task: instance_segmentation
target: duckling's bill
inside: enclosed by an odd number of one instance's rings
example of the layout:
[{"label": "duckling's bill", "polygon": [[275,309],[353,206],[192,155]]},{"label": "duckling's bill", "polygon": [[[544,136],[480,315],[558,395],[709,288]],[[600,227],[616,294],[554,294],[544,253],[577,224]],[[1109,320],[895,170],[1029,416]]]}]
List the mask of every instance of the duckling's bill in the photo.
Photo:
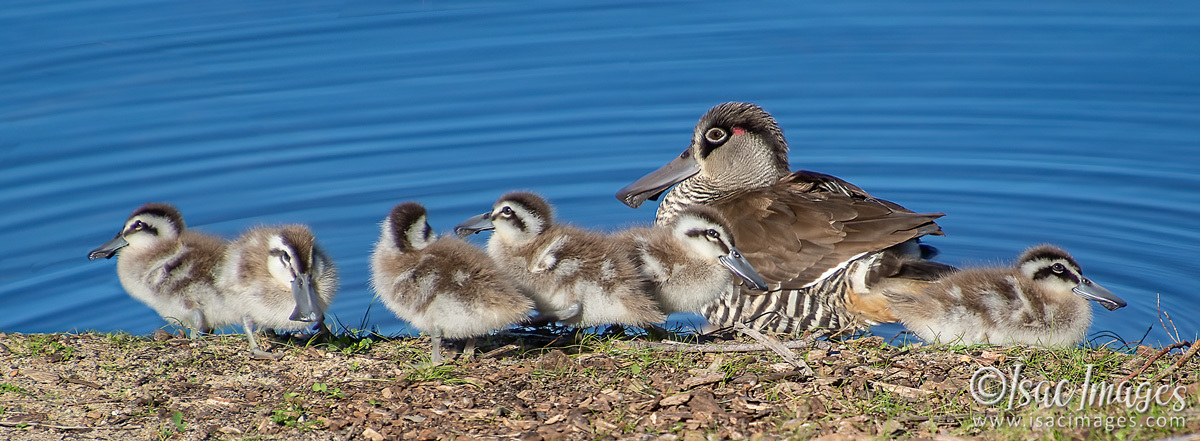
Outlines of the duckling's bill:
[{"label": "duckling's bill", "polygon": [[1077,295],[1083,298],[1091,301],[1095,301],[1109,310],[1115,310],[1127,306],[1126,302],[1105,288],[1091,281],[1090,279],[1084,278],[1072,291]]},{"label": "duckling's bill", "polygon": [[492,222],[492,212],[484,212],[486,213],[471,217],[456,225],[454,231],[460,238],[464,238],[472,234],[487,230],[493,230],[494,226]]},{"label": "duckling's bill", "polygon": [[742,278],[750,289],[760,291],[767,291],[767,285],[765,281],[761,276],[745,258],[736,247],[732,247],[727,255],[719,256],[718,259],[722,265],[738,276]]},{"label": "duckling's bill", "polygon": [[88,256],[89,260],[96,260],[101,258],[110,259],[115,256],[118,250],[129,245],[129,244],[121,234],[118,234],[115,238],[103,244],[99,247],[89,252]]},{"label": "duckling's bill", "polygon": [[699,172],[701,168],[689,149],[662,167],[648,174],[619,190],[615,197],[632,208],[636,208],[647,200],[655,200],[671,186],[692,176]]},{"label": "duckling's bill", "polygon": [[319,322],[323,315],[318,299],[316,290],[313,286],[311,276],[305,273],[299,275],[293,280],[291,288],[296,302],[296,307],[289,319],[293,321],[310,322]]}]

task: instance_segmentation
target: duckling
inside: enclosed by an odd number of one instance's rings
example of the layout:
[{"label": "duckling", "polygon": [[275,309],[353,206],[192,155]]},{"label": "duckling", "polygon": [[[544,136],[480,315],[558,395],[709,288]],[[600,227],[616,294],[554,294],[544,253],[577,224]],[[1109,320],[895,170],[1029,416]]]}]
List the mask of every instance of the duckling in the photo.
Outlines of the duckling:
[{"label": "duckling", "polygon": [[323,331],[324,312],[334,297],[338,288],[337,268],[325,252],[319,247],[313,234],[307,226],[294,224],[272,227],[262,226],[251,229],[229,244],[218,278],[218,285],[232,300],[231,305],[240,315],[240,321],[248,338],[253,358],[278,359],[282,354],[274,355],[261,350],[255,338],[256,328],[293,331],[315,326]]},{"label": "duckling", "polygon": [[226,249],[225,241],[217,237],[187,230],[181,213],[175,206],[163,203],[147,203],[133,211],[115,237],[89,253],[89,260],[118,257],[117,270],[121,284],[130,295],[153,309],[167,321],[176,321],[186,328],[192,338],[238,321],[241,316],[233,312],[230,296],[216,286],[217,274]]},{"label": "duckling", "polygon": [[[656,225],[669,224],[686,206],[705,205],[718,209],[727,219],[746,257],[767,281],[771,292],[761,295],[738,289],[701,311],[712,325],[724,326],[754,318],[751,325],[781,333],[800,332],[813,327],[836,328],[860,328],[867,324],[895,321],[884,298],[854,290],[847,270],[859,260],[879,255],[877,267],[868,270],[876,277],[891,278],[944,273],[954,268],[923,259],[910,259],[910,249],[918,249],[920,257],[929,257],[933,249],[917,243],[919,236],[944,234],[934,221],[943,213],[916,213],[895,203],[874,197],[852,183],[830,175],[806,170],[789,171],[788,144],[775,118],[755,104],[730,102],[714,106],[696,123],[689,147],[670,162],[621,189],[615,196],[633,209],[665,193],[656,215]],[[928,268],[910,270],[903,267],[917,264]]]},{"label": "duckling", "polygon": [[884,286],[882,293],[891,303],[892,309],[904,325],[928,342],[960,342],[964,344],[1023,344],[1045,347],[1068,347],[1080,344],[1093,318],[1088,301],[1096,301],[1110,311],[1126,306],[1126,302],[1084,276],[1077,261],[1062,249],[1049,245],[1040,245],[1026,250],[1012,268],[981,268],[965,269],[948,275],[918,291]]},{"label": "duckling", "polygon": [[465,354],[469,357],[474,347],[475,338],[523,320],[528,317],[534,306],[532,301],[515,288],[510,280],[500,272],[484,252],[456,237],[437,237],[428,223],[425,207],[415,202],[407,202],[395,206],[381,226],[381,233],[370,262],[371,283],[376,294],[387,308],[419,330],[432,336],[431,364],[442,363],[441,344],[443,338],[467,339]]},{"label": "duckling", "polygon": [[650,283],[628,259],[628,253],[610,237],[563,224],[554,223],[552,208],[541,196],[526,192],[511,192],[499,198],[491,211],[468,219],[456,227],[456,232],[463,236],[482,230],[495,230],[487,244],[487,252],[502,270],[507,272],[521,290],[533,299],[540,314],[571,325],[586,327],[608,324],[641,326],[665,321],[665,317],[649,294]]},{"label": "duckling", "polygon": [[684,312],[697,312],[736,287],[733,275],[740,277],[749,289],[764,291],[767,284],[736,247],[727,222],[720,213],[709,207],[697,205],[686,207],[668,226],[635,228],[617,233],[615,237],[619,242],[632,248],[632,257],[638,268],[653,283],[655,296],[663,313]]}]

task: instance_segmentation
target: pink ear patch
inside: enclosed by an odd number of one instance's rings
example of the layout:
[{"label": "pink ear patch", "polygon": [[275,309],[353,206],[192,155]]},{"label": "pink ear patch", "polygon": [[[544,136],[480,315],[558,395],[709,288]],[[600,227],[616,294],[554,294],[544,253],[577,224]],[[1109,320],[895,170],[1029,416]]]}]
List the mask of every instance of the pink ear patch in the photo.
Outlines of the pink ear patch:
[{"label": "pink ear patch", "polygon": [[746,131],[744,128],[735,126],[734,128],[733,126],[733,134],[736,135],[740,135],[746,133]]}]

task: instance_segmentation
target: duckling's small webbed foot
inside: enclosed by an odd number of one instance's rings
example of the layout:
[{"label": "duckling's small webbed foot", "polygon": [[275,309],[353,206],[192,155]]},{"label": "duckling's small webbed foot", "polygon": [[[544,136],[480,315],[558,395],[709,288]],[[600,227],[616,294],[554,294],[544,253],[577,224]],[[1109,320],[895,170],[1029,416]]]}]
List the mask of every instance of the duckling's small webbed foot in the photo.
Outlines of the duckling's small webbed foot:
[{"label": "duckling's small webbed foot", "polygon": [[251,358],[253,359],[266,360],[277,361],[285,355],[281,353],[272,353],[266,352],[256,348],[251,348]]},{"label": "duckling's small webbed foot", "polygon": [[255,359],[274,360],[278,360],[283,357],[283,354],[274,354],[261,350],[256,339],[254,330],[255,326],[254,321],[248,316],[243,317],[243,327],[249,342],[251,353],[251,358]]},{"label": "duckling's small webbed foot", "polygon": [[463,360],[471,360],[473,357],[476,344],[476,337],[471,337],[466,340],[462,354]]}]

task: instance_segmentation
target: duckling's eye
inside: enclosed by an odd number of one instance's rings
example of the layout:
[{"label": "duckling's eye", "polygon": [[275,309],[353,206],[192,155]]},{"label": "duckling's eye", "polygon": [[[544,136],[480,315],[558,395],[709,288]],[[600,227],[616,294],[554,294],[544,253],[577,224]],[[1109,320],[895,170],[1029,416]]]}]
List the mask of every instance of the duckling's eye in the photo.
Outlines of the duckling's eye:
[{"label": "duckling's eye", "polygon": [[1055,263],[1051,268],[1053,272],[1060,274],[1065,272],[1065,267],[1060,263]]},{"label": "duckling's eye", "polygon": [[139,231],[145,228],[145,224],[142,221],[138,220],[133,223],[133,224],[130,229],[133,231]]},{"label": "duckling's eye", "polygon": [[285,262],[290,262],[291,258],[289,253],[287,251],[283,251],[281,257],[281,259]]},{"label": "duckling's eye", "polygon": [[511,207],[506,206],[501,209],[501,214],[507,217],[513,216],[515,214]]},{"label": "duckling's eye", "polygon": [[708,229],[705,233],[711,238],[715,239],[719,239],[720,237],[720,233],[713,229]]},{"label": "duckling's eye", "polygon": [[727,138],[728,134],[725,130],[720,128],[715,127],[710,129],[705,133],[705,137],[708,142],[715,144],[721,144],[725,142]]},{"label": "duckling's eye", "polygon": [[689,150],[685,150],[685,151],[681,153],[680,158],[686,159],[687,158],[690,156],[690,148]]}]

